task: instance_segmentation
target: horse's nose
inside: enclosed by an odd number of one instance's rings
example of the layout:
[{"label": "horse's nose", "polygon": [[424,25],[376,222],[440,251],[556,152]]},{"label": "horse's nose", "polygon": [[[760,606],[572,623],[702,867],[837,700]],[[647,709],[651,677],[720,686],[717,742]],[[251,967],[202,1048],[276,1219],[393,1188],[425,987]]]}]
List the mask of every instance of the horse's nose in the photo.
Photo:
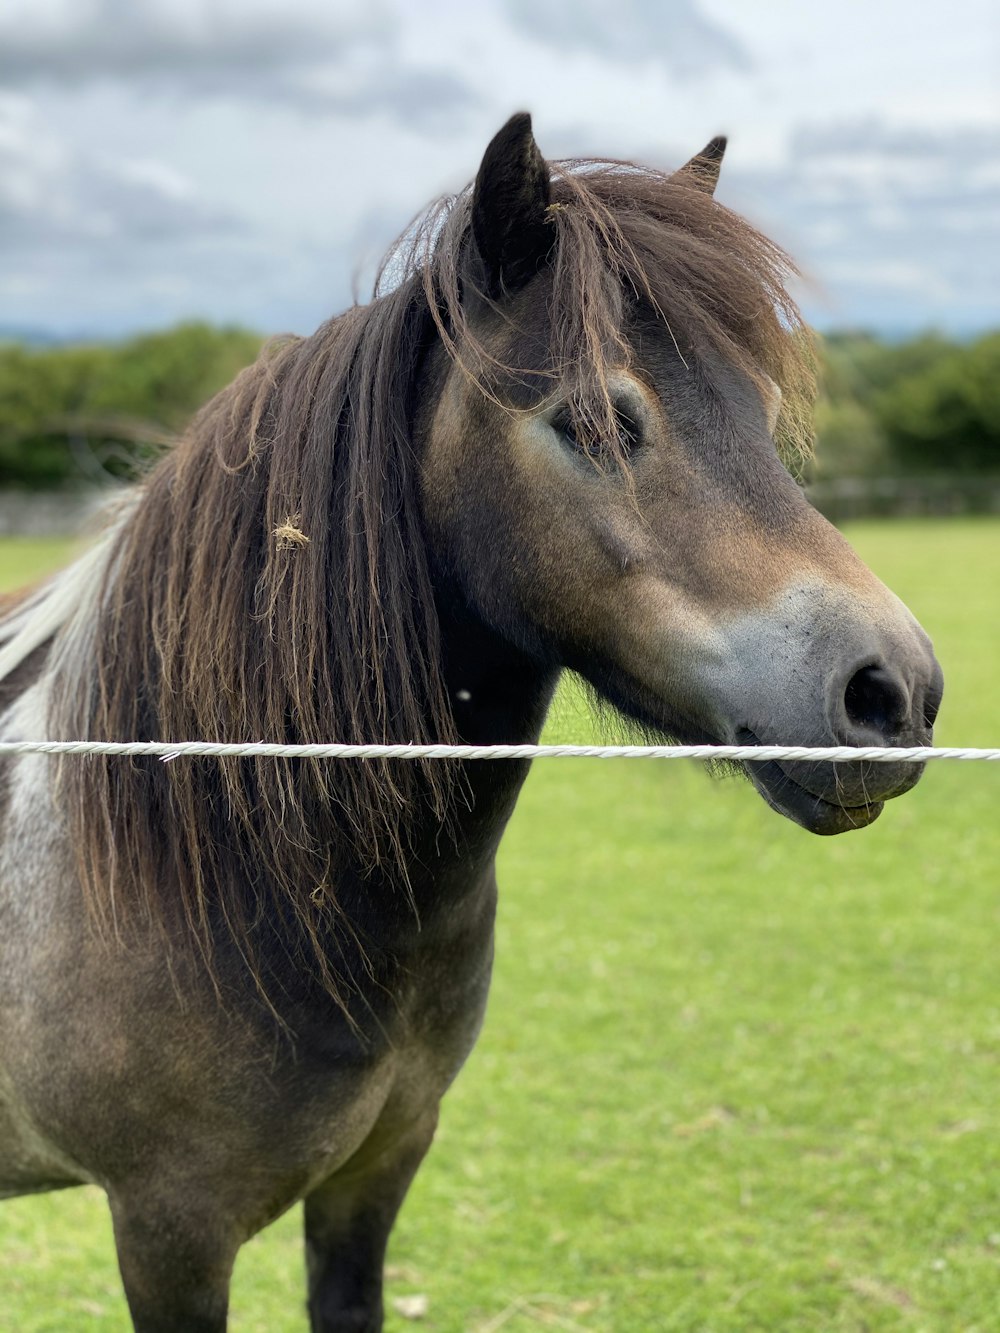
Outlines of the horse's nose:
[{"label": "horse's nose", "polygon": [[[908,645],[911,651],[850,657],[841,670],[832,672],[828,680],[827,715],[829,743],[854,747],[920,746],[930,744],[932,724],[937,713],[943,689],[942,674],[925,635],[919,643]],[[923,766],[911,763],[878,763],[851,760],[832,763],[801,761],[781,764],[783,772],[815,796],[849,807],[873,804],[908,790],[919,778]]]},{"label": "horse's nose", "polygon": [[932,653],[928,652],[926,659],[913,664],[910,669],[883,661],[870,661],[854,669],[849,668],[832,680],[831,720],[835,734],[847,745],[896,744],[924,744],[929,742],[942,697],[943,679],[940,667]]},{"label": "horse's nose", "polygon": [[854,672],[849,678],[838,703],[841,707],[849,728],[858,733],[874,733],[881,739],[887,741],[898,736],[902,730],[910,712],[910,701],[905,684],[899,673],[881,665],[867,665]]}]

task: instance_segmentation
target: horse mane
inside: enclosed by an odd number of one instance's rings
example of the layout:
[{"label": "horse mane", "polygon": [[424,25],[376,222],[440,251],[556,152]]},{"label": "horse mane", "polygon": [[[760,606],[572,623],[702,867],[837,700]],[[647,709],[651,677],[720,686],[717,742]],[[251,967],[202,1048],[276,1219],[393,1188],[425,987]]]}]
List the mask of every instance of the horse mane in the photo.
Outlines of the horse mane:
[{"label": "horse mane", "polygon": [[[195,417],[188,431],[144,483],[102,582],[82,680],[79,654],[56,651],[49,729],[90,738],[319,741],[332,736],[389,743],[458,740],[442,677],[437,618],[417,503],[412,436],[417,372],[432,329],[418,289],[411,281],[389,297],[349,311],[308,338],[278,342]],[[282,922],[286,951],[343,1001],[350,979],[331,954],[330,921],[351,925],[338,909],[338,885],[346,871],[395,876],[404,895],[411,826],[418,808],[444,825],[456,782],[452,764],[239,759],[205,763],[182,760],[62,764],[60,781],[87,890],[98,920],[120,931],[130,916],[164,925],[164,938],[193,937],[209,962],[220,933],[234,944],[262,988],[260,943]]]},{"label": "horse mane", "polygon": [[[419,504],[414,422],[427,353],[436,341],[489,393],[494,394],[503,359],[478,334],[470,313],[476,280],[469,191],[432,207],[390,254],[372,303],[352,308],[308,337],[278,341],[203,409],[141,487],[106,542],[99,573],[62,586],[49,672],[48,734],[92,739],[422,743],[459,741],[443,675],[440,632]],[[263,759],[93,759],[62,761],[57,788],[95,920],[122,935],[132,922],[161,925],[166,939],[195,941],[210,969],[219,938],[233,945],[264,992],[260,940],[280,922],[286,953],[346,1006],[351,966],[330,942],[352,936],[337,890],[345,872],[391,883],[405,896],[414,831],[422,818],[445,828],[459,798],[463,770],[452,762],[329,762]],[[629,359],[621,320],[626,299],[638,298],[664,315],[682,357],[706,345],[783,389],[783,437],[801,442],[810,379],[807,340],[783,283],[790,264],[778,248],[682,178],[608,161],[553,164],[551,346],[541,374],[611,421],[608,369]],[[7,635],[9,664],[25,631],[23,608]]]}]

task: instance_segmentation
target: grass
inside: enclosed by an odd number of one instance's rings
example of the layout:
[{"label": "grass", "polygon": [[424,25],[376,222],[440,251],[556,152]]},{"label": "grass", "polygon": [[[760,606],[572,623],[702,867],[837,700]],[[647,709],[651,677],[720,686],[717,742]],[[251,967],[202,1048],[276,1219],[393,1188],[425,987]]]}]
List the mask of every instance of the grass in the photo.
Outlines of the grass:
[{"label": "grass", "polygon": [[72,557],[77,543],[64,539],[28,536],[6,536],[0,539],[0,586],[5,590],[25,586],[55,571]]},{"label": "grass", "polygon": [[[436,1333],[520,1333],[537,1328],[604,1331],[891,1330],[992,1333],[1000,1324],[1000,1066],[1000,990],[997,979],[1000,766],[941,764],[868,831],[818,840],[774,816],[744,783],[712,781],[690,764],[553,760],[536,764],[502,849],[497,972],[481,1043],[445,1103],[440,1136],[411,1193],[391,1243],[389,1299],[422,1292],[430,1301],[423,1327]],[[941,744],[1000,744],[999,522],[953,521],[855,525],[854,544],[933,633],[949,682],[937,740]],[[25,1332],[128,1328],[103,1200],[83,1190],[7,1203],[0,1210],[0,1328]],[[298,1209],[243,1249],[234,1282],[232,1327],[238,1333],[303,1330]],[[587,732],[568,695],[550,733],[582,740]],[[390,1308],[390,1333],[411,1326]]]}]

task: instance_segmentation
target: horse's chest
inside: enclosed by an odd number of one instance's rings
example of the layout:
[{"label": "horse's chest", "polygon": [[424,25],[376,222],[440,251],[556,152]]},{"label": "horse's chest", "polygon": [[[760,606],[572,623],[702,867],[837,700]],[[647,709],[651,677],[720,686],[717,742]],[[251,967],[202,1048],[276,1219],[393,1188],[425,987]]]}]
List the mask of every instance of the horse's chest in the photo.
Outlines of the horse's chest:
[{"label": "horse's chest", "polygon": [[493,957],[494,899],[492,895],[476,918],[442,934],[414,956],[401,997],[406,1045],[412,1050],[414,1063],[425,1065],[428,1077],[441,1084],[441,1093],[451,1081],[469,1053],[481,1027],[489,987]]},{"label": "horse's chest", "polygon": [[384,1145],[405,1136],[412,1125],[432,1114],[470,1052],[482,1025],[492,968],[495,888],[491,875],[472,898],[426,920],[397,953],[394,984],[383,998],[363,1045],[365,1053],[358,1062],[343,1057],[343,1048],[300,1050],[301,1070],[313,1094],[301,1106],[301,1128],[318,1178],[358,1155],[380,1152]]},{"label": "horse's chest", "polygon": [[481,1027],[491,977],[496,896],[495,882],[491,870],[472,893],[447,898],[447,904],[424,916],[419,929],[412,932],[396,956],[394,996],[387,1031],[389,1058],[397,1067],[399,1080],[407,1084],[425,1084],[427,1092],[439,1098],[467,1057]]}]

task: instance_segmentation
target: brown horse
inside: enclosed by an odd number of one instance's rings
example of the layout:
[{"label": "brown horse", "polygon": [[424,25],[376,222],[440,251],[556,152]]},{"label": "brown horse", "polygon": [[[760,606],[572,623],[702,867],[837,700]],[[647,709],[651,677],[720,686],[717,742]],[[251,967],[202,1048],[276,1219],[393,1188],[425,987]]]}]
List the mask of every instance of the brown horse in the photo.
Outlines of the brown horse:
[{"label": "brown horse", "polygon": [[[926,634],[805,500],[778,455],[802,442],[809,387],[809,343],[784,288],[785,256],[712,198],[724,142],[716,140],[673,176],[609,161],[545,164],[522,114],[490,143],[473,189],[427,215],[392,262],[397,285],[305,337],[273,347],[205,409],[81,562],[7,611],[0,628],[4,738],[532,742],[537,738],[561,669],[571,667],[642,728],[687,742],[927,744],[942,685]],[[221,1333],[238,1247],[299,1199],[304,1201],[311,1328],[331,1333],[380,1329],[383,1251],[398,1208],[434,1133],[440,1099],[477,1038],[491,971],[496,849],[528,768],[525,763],[62,759],[26,756],[4,768],[0,887],[0,1191],[17,1194],[95,1181],[108,1192],[125,1291],[139,1333]],[[918,777],[913,766],[751,765],[751,779],[774,808],[819,834],[863,827]]]}]

